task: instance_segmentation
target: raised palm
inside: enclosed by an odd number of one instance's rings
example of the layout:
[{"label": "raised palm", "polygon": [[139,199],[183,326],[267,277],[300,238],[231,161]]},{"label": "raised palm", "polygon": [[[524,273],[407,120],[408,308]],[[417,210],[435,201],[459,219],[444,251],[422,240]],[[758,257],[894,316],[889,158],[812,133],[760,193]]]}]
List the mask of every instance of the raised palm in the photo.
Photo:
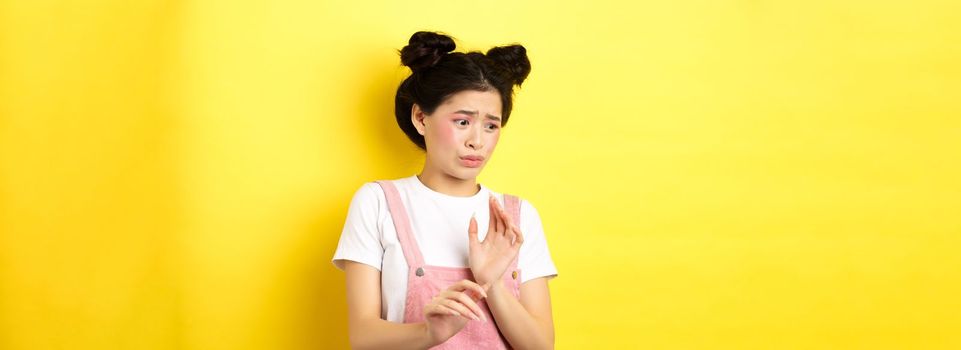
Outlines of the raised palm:
[{"label": "raised palm", "polygon": [[523,236],[519,229],[492,195],[489,200],[490,212],[490,221],[487,234],[482,242],[478,239],[476,219],[472,217],[469,226],[469,264],[475,280],[478,284],[487,289],[503,275],[513,260],[518,255],[520,247],[523,242]]}]

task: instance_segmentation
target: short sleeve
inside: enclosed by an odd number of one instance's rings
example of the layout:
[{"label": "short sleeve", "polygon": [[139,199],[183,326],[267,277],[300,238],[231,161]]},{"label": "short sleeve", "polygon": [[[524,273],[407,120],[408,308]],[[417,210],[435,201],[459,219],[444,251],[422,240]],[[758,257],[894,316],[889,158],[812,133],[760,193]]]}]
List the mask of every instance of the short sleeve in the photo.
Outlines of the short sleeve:
[{"label": "short sleeve", "polygon": [[364,184],[357,190],[352,199],[349,207],[347,216],[332,262],[340,270],[344,270],[344,260],[350,260],[369,265],[381,271],[384,249],[378,223],[379,214],[385,200],[381,187],[377,183],[370,182]]},{"label": "short sleeve", "polygon": [[558,273],[549,251],[543,226],[538,212],[532,204],[525,200],[521,200],[521,231],[524,236],[525,240],[521,248],[520,255],[518,259],[518,266],[521,271],[521,283],[540,277],[555,278]]}]

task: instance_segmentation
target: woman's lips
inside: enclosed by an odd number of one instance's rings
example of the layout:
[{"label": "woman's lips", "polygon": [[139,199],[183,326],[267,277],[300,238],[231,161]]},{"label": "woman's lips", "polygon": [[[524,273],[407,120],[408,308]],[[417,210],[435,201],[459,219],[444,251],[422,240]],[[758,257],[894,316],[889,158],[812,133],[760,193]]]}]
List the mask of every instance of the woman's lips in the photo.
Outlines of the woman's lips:
[{"label": "woman's lips", "polygon": [[461,157],[459,158],[461,165],[462,165],[466,167],[475,168],[480,167],[480,166],[483,162],[483,158],[479,157]]}]

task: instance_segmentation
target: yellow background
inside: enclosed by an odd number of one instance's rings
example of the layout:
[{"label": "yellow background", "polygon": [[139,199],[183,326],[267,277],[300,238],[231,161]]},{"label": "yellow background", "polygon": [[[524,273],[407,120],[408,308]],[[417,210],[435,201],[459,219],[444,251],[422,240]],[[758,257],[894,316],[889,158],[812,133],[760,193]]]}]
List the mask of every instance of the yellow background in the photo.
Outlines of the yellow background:
[{"label": "yellow background", "polygon": [[396,84],[408,74],[395,53],[416,29],[442,30],[456,37],[461,50],[518,42],[527,46],[534,70],[518,95],[513,116],[481,181],[498,191],[519,194],[539,208],[560,276],[551,282],[558,349],[615,348],[696,349],[956,349],[961,347],[961,7],[958,1],[728,1],[574,2],[452,1],[359,3],[306,1],[0,1],[0,349],[294,349],[347,347],[343,275],[330,264],[351,196],[364,181],[409,176],[419,171],[422,156],[400,133],[391,115]]}]

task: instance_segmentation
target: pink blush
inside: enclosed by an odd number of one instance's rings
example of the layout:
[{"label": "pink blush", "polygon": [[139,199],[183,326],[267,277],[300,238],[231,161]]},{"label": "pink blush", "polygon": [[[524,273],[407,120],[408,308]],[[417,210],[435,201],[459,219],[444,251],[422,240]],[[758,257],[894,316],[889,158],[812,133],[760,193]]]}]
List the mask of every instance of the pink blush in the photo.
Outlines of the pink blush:
[{"label": "pink blush", "polygon": [[440,138],[442,143],[446,145],[452,145],[454,142],[454,138],[453,123],[449,122],[448,123],[444,123],[444,125],[440,127],[438,131],[438,135]]}]

